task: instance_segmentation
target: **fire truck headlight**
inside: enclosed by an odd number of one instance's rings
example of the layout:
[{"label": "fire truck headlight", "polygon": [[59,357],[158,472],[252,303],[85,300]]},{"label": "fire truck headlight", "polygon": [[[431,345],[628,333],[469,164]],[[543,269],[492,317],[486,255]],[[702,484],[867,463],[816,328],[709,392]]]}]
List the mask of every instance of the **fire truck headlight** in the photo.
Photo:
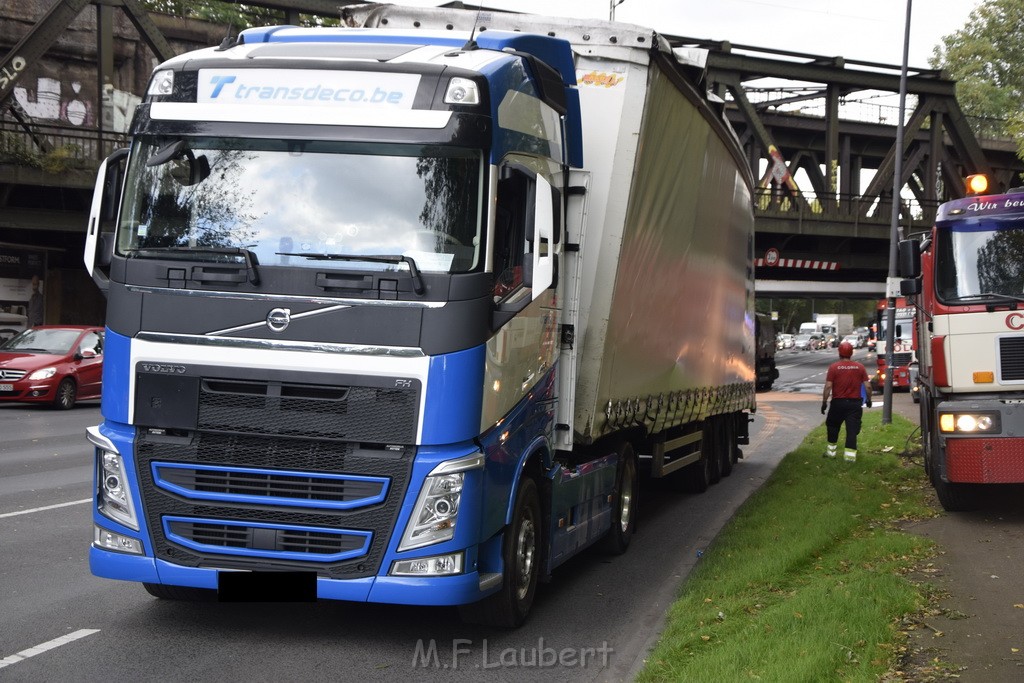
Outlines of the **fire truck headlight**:
[{"label": "fire truck headlight", "polygon": [[466,472],[470,470],[482,468],[484,463],[484,457],[480,452],[470,456],[441,463],[426,477],[397,550],[403,551],[451,540],[454,536]]},{"label": "fire truck headlight", "polygon": [[944,433],[965,434],[996,434],[1001,432],[1001,423],[998,413],[944,413],[939,416],[939,423],[940,431]]}]

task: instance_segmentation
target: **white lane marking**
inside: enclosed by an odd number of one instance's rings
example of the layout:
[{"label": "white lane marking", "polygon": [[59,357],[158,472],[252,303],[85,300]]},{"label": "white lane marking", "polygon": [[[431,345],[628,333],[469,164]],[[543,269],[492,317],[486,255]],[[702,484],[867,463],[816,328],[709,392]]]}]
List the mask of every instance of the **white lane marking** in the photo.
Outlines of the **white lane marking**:
[{"label": "white lane marking", "polygon": [[40,507],[13,512],[0,514],[0,518],[5,518],[28,514],[75,505],[78,505],[92,502],[92,498]]},{"label": "white lane marking", "polygon": [[81,629],[66,635],[32,647],[0,660],[0,668],[14,664],[60,646],[99,632],[99,629]]}]

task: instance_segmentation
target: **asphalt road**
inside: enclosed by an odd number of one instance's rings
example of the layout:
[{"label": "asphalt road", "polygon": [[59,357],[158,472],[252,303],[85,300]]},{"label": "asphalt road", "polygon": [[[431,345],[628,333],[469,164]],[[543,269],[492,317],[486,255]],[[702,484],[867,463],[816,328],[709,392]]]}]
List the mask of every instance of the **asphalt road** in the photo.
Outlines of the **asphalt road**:
[{"label": "asphalt road", "polygon": [[258,604],[178,603],[154,600],[137,584],[97,579],[88,572],[87,551],[91,538],[91,449],[85,439],[85,428],[100,421],[98,407],[84,404],[66,413],[26,406],[0,405],[0,536],[5,542],[0,558],[0,681],[95,681],[111,676],[127,680],[262,681],[298,680],[383,681],[435,678],[472,681],[539,680],[563,681],[630,680],[641,665],[683,580],[735,509],[769,476],[782,456],[794,447],[815,422],[814,406],[797,409],[767,400],[752,423],[752,442],[731,475],[702,495],[679,494],[646,481],[641,491],[639,530],[628,553],[614,558],[589,551],[557,569],[552,584],[542,585],[528,623],[513,632],[462,625],[454,609],[320,602],[313,604]]}]

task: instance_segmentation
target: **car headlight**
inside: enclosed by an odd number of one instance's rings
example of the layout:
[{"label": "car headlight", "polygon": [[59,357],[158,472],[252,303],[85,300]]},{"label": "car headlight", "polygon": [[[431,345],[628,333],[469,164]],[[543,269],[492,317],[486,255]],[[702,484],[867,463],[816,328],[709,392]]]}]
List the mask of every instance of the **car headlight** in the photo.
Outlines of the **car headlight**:
[{"label": "car headlight", "polygon": [[55,367],[47,367],[35,371],[28,375],[27,380],[34,381],[48,379],[54,376],[57,371]]},{"label": "car headlight", "polygon": [[1001,432],[1000,413],[993,413],[943,413],[939,415],[939,421],[940,431],[944,433],[977,434],[996,434]]},{"label": "car headlight", "polygon": [[111,442],[99,432],[97,427],[87,429],[89,440],[96,446],[97,470],[97,486],[96,495],[98,511],[105,516],[135,530],[139,530],[139,525],[132,501],[131,490],[126,473],[123,459]]},{"label": "car headlight", "polygon": [[466,471],[482,468],[484,463],[484,456],[480,452],[470,456],[441,463],[425,478],[415,505],[402,537],[398,550],[403,551],[451,540],[454,536]]}]

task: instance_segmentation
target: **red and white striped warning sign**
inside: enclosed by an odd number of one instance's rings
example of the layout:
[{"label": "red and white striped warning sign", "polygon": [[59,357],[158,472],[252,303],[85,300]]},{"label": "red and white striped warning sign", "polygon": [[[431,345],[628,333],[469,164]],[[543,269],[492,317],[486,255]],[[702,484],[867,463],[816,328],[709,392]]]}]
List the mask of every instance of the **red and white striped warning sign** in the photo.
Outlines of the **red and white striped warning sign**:
[{"label": "red and white striped warning sign", "polygon": [[839,266],[838,262],[807,259],[802,259],[780,258],[776,257],[775,259],[757,258],[755,263],[756,267],[763,267],[767,266],[772,267],[797,268],[832,271],[837,270]]}]

